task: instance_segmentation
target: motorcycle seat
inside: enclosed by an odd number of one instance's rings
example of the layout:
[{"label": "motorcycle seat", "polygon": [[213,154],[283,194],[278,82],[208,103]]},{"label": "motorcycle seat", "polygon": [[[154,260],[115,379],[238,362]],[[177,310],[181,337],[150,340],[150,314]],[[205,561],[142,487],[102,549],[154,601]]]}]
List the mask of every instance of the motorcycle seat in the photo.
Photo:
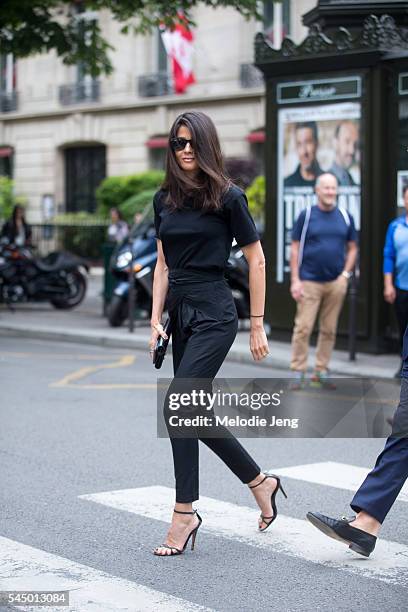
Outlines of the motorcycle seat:
[{"label": "motorcycle seat", "polygon": [[43,259],[36,259],[35,262],[36,267],[41,271],[46,272],[52,272],[56,271],[61,268],[61,257],[55,257],[50,259],[47,255],[47,257]]}]

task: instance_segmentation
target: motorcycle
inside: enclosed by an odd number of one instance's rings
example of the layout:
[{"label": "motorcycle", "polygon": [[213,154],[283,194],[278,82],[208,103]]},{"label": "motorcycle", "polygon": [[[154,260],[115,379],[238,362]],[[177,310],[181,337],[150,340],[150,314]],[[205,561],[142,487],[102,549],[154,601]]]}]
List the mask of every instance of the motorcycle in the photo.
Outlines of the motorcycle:
[{"label": "motorcycle", "polygon": [[130,272],[133,265],[133,279],[134,285],[135,307],[144,318],[150,315],[152,304],[153,273],[157,258],[157,247],[153,222],[144,222],[133,227],[129,235],[114,251],[111,258],[110,266],[113,276],[119,281],[114,290],[108,309],[108,321],[112,327],[120,327],[129,315]]},{"label": "motorcycle", "polygon": [[86,274],[89,270],[89,264],[83,259],[68,252],[54,252],[43,258],[36,257],[30,248],[12,244],[3,237],[0,241],[0,302],[4,303],[10,307],[17,303],[28,302],[40,302],[49,301],[56,309],[70,309],[80,304],[85,297],[87,285]]},{"label": "motorcycle", "polygon": [[[135,308],[139,311],[139,315],[145,318],[150,316],[152,305],[153,274],[157,258],[157,247],[153,222],[149,220],[133,228],[128,238],[117,247],[112,255],[111,262],[111,272],[119,282],[114,290],[108,311],[108,321],[112,327],[120,327],[129,315],[129,292],[130,286],[129,277],[132,265],[134,276]],[[226,269],[226,277],[231,288],[239,319],[249,319],[249,271],[247,262],[242,251],[234,240]]]}]

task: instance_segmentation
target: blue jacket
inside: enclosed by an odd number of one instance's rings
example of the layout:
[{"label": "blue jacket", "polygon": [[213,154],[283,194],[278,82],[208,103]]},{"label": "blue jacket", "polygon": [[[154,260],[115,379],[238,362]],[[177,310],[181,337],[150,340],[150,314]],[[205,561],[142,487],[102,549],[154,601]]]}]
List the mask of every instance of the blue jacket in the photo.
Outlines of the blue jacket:
[{"label": "blue jacket", "polygon": [[383,273],[394,273],[394,282],[396,287],[403,290],[408,290],[408,226],[405,213],[391,222],[388,228],[386,236],[383,254],[384,258],[383,263]]}]

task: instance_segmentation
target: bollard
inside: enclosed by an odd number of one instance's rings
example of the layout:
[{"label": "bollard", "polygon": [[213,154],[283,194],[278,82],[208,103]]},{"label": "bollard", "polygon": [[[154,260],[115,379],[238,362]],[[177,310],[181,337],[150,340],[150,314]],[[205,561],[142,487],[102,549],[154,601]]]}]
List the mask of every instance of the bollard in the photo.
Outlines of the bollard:
[{"label": "bollard", "polygon": [[134,325],[135,303],[135,286],[134,259],[133,252],[132,257],[130,269],[129,274],[129,297],[128,304],[129,308],[128,317],[128,328],[130,333],[134,333]]},{"label": "bollard", "polygon": [[348,341],[349,355],[349,361],[356,361],[356,320],[357,298],[357,276],[355,272],[350,279],[349,292],[349,337]]}]

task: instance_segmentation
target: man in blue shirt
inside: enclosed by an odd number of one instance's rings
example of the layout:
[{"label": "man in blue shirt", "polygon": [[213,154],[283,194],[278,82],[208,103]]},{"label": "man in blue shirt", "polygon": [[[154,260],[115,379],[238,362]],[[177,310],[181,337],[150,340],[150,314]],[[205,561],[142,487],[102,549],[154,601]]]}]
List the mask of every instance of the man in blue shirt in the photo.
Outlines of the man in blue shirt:
[{"label": "man in blue shirt", "polygon": [[319,176],[316,183],[317,205],[306,209],[301,212],[293,228],[291,251],[291,295],[297,303],[297,309],[292,339],[292,349],[291,370],[296,371],[297,381],[291,388],[299,388],[303,386],[307,363],[309,341],[319,310],[319,333],[317,345],[315,370],[311,384],[328,388],[335,388],[333,383],[327,378],[328,365],[335,342],[338,319],[348,287],[348,281],[354,267],[357,253],[356,232],[352,216],[336,206],[337,190],[338,184],[337,179],[332,173],[326,173]]},{"label": "man in blue shirt", "polygon": [[349,506],[358,514],[350,519],[335,519],[317,512],[307,512],[307,518],[312,524],[328,536],[345,543],[354,551],[364,556],[368,557],[374,549],[381,526],[388,513],[391,509],[401,489],[408,478],[408,327],[404,333],[402,358],[403,362],[400,401],[394,416],[391,436],[387,440],[384,448],[378,457],[374,468],[368,475],[354,496]]},{"label": "man in blue shirt", "polygon": [[[403,335],[408,323],[408,186],[405,186],[403,190],[404,205],[406,210],[405,214],[397,218],[391,222],[388,228],[385,241],[383,266],[384,280],[384,297],[387,302],[394,305],[399,328],[401,348]],[[399,377],[400,370],[396,373]]]}]

